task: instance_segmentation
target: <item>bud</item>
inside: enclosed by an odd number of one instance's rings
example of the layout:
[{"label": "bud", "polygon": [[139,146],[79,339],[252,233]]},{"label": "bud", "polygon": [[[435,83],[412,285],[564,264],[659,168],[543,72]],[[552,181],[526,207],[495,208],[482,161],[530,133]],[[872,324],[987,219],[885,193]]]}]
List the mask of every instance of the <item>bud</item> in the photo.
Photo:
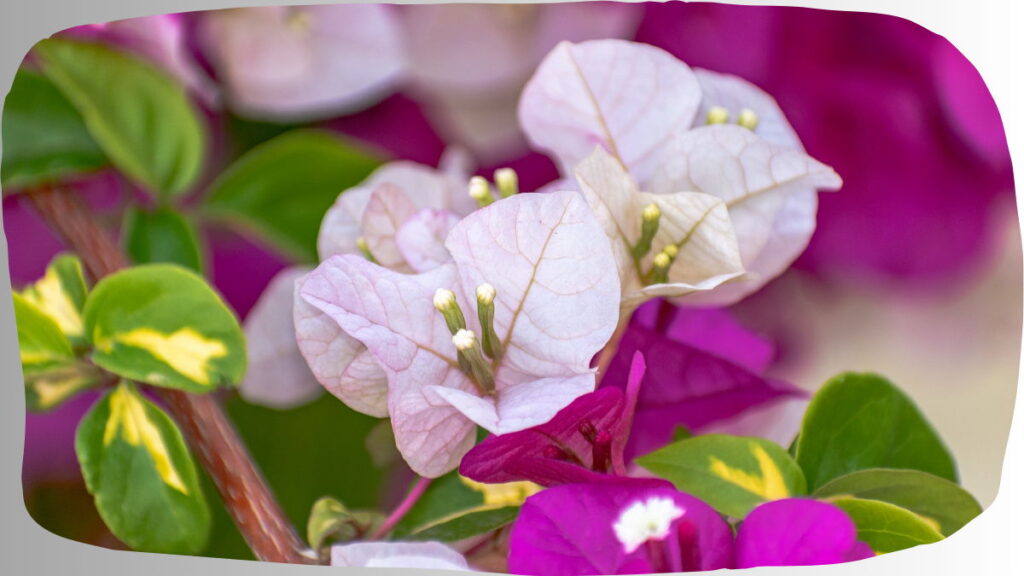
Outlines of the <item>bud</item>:
[{"label": "bud", "polygon": [[458,352],[461,368],[469,367],[468,374],[473,380],[481,392],[486,395],[491,395],[495,392],[494,376],[490,364],[486,361],[481,353],[476,336],[471,330],[462,329],[453,334],[452,341]]},{"label": "bud", "polygon": [[644,207],[642,214],[641,236],[637,243],[633,248],[633,256],[638,261],[645,257],[650,251],[652,246],[652,242],[659,228],[660,223],[661,211],[657,204],[651,203]]},{"label": "bud", "polygon": [[642,213],[642,217],[645,222],[655,222],[660,220],[661,214],[660,209],[657,204],[652,203],[645,206]]},{"label": "bud", "polygon": [[480,285],[476,289],[476,296],[479,304],[492,304],[496,296],[496,290],[489,284],[485,283]]},{"label": "bud", "polygon": [[648,284],[661,284],[667,282],[668,270],[673,261],[671,256],[664,251],[657,253],[653,260],[653,266],[649,276],[649,280]]},{"label": "bud", "polygon": [[464,316],[457,302],[455,294],[451,290],[440,288],[435,291],[433,299],[433,303],[435,307],[443,316],[450,332],[454,335],[466,328],[466,324]]},{"label": "bud", "polygon": [[476,337],[473,331],[466,329],[459,329],[452,337],[452,341],[458,351],[464,352],[475,347],[477,343]]},{"label": "bud", "polygon": [[757,128],[759,121],[758,115],[752,110],[748,108],[744,108],[740,112],[737,122],[738,125],[753,131]]},{"label": "bud", "polygon": [[475,176],[470,179],[468,193],[481,207],[485,207],[491,204],[495,201],[489,183],[483,178],[479,176]]},{"label": "bud", "polygon": [[502,198],[507,198],[518,193],[519,191],[518,175],[512,168],[502,168],[495,171],[494,176],[495,182]]},{"label": "bud", "polygon": [[494,300],[496,296],[496,290],[489,284],[485,283],[478,286],[476,290],[478,317],[482,330],[482,345],[484,353],[491,359],[499,359],[502,353],[502,347],[501,342],[494,329]]},{"label": "bud", "polygon": [[730,115],[726,108],[719,106],[714,106],[708,110],[706,121],[708,125],[724,124],[729,121]]},{"label": "bud", "polygon": [[376,264],[378,262],[370,251],[366,238],[361,236],[356,239],[357,247],[361,254],[369,261]]},{"label": "bud", "polygon": [[679,250],[678,246],[674,244],[669,244],[664,247],[662,251],[665,254],[673,261],[674,261],[678,254]]}]

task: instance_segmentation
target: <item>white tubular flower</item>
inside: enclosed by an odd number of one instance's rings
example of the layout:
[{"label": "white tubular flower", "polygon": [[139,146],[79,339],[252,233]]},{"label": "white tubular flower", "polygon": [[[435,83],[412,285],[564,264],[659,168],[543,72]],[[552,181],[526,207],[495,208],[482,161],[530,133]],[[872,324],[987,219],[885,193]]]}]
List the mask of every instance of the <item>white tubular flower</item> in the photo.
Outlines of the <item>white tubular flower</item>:
[{"label": "white tubular flower", "polygon": [[456,304],[456,297],[453,291],[448,289],[440,288],[435,291],[433,299],[433,304],[438,311],[444,312]]},{"label": "white tubular flower", "polygon": [[625,508],[613,526],[617,538],[623,546],[626,553],[632,553],[645,543],[652,540],[659,541],[665,540],[668,536],[673,522],[684,515],[685,510],[676,505],[672,499],[665,497],[652,497],[645,501],[638,501]]},{"label": "white tubular flower", "polygon": [[475,347],[477,340],[473,331],[465,329],[461,329],[452,336],[452,341],[457,350],[465,352],[471,350]]}]

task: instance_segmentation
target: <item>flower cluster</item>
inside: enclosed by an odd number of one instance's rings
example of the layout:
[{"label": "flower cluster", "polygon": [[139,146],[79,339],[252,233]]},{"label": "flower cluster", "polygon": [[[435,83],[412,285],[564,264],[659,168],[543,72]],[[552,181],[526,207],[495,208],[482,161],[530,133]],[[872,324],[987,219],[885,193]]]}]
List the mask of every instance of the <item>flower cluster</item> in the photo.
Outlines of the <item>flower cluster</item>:
[{"label": "flower cluster", "polygon": [[[212,520],[188,441],[200,454],[248,541],[274,544],[260,558],[359,567],[483,569],[552,576],[673,572],[848,562],[941,540],[974,518],[981,508],[960,486],[953,456],[913,402],[887,380],[874,374],[841,373],[812,396],[773,372],[774,342],[745,328],[728,310],[785,272],[805,251],[818,225],[818,195],[844,187],[836,170],[810,156],[774,97],[744,78],[692,67],[658,46],[623,40],[637,24],[629,5],[396,7],[379,5],[249,8],[85,26],[39,44],[14,84],[12,129],[41,123],[35,100],[55,109],[70,148],[47,159],[5,160],[5,180],[24,187],[56,230],[65,230],[60,216],[46,213],[50,182],[111,165],[153,202],[128,205],[120,233],[130,267],[111,255],[61,255],[38,281],[16,292],[14,301],[27,390],[33,410],[50,410],[89,389],[103,391],[77,429],[75,454],[103,521],[119,539],[137,550],[193,553],[205,547]],[[322,495],[310,512],[306,550],[280,516],[239,439],[219,423],[218,404],[188,397],[235,385],[258,425],[328,407],[347,426],[332,440],[366,448],[375,469],[416,478],[388,515]],[[367,108],[401,86],[451,143],[436,165],[385,158],[311,125],[248,148],[246,132],[270,129],[261,122],[309,124]],[[279,271],[241,324],[205,279],[200,228],[257,236],[296,263]],[[195,101],[236,127],[217,127],[239,154],[199,193],[208,137]],[[520,169],[507,151],[528,144],[550,174],[543,180]],[[747,434],[768,409],[807,405],[800,418],[777,418]],[[125,83],[109,104],[90,68]],[[226,462],[245,467],[243,492],[225,474]],[[141,129],[134,116],[167,111]]]}]

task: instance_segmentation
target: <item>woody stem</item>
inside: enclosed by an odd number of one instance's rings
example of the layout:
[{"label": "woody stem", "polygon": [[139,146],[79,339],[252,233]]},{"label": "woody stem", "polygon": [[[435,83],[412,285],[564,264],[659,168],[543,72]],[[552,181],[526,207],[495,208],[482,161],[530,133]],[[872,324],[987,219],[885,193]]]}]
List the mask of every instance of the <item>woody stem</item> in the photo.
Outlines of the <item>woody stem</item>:
[{"label": "woody stem", "polygon": [[[159,388],[155,389],[179,425],[201,464],[212,479],[237,527],[257,558],[264,561],[299,564],[316,564],[315,556],[301,540],[289,522],[224,411],[213,395],[195,395],[176,390]],[[81,199],[72,192],[56,189],[41,189],[27,194],[28,199],[46,222],[80,258],[87,272],[94,281],[128,266],[128,261],[110,236],[99,225],[96,217]]]}]

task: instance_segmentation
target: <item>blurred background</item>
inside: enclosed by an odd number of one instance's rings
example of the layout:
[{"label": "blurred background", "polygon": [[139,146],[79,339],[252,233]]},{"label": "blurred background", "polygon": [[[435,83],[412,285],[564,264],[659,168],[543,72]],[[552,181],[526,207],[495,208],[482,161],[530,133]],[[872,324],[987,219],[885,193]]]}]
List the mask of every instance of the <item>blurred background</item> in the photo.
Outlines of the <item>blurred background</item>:
[{"label": "blurred background", "polygon": [[[448,146],[467,148],[484,176],[503,165],[517,169],[523,189],[533,189],[558,177],[551,160],[528,150],[516,127],[515,106],[521,88],[541,59],[558,41],[613,37],[632,39],[661,47],[692,66],[739,75],[774,95],[811,155],[834,167],[846,181],[842,192],[820,196],[818,231],[794,268],[733,309],[744,325],[774,340],[779,352],[772,373],[811,391],[842,370],[874,371],[887,376],[916,399],[958,458],[964,485],[987,507],[996,496],[1018,373],[1022,309],[1022,255],[1009,156],[998,112],[976,69],[949,42],[910,22],[889,16],[794,9],[673,3],[643,5],[592,3],[553,5],[345,6],[251,9],[171,15],[79,27],[61,34],[102,42],[147,60],[185,86],[206,120],[209,143],[203,178],[188,197],[196,203],[224,167],[256,146],[296,127],[313,126],[339,133],[374,162],[403,158],[435,166]],[[326,395],[292,411],[256,407],[229,393],[227,407],[290,517],[301,527],[315,498],[332,493],[351,507],[372,506],[402,486],[386,458],[372,458],[363,441],[377,423]],[[112,547],[121,546],[103,527],[85,490],[73,449],[74,427],[94,398],[86,395],[47,414],[28,414],[23,476],[26,503],[32,516],[48,529],[66,537]],[[304,258],[277,245],[271,237],[219,222],[200,222],[204,270],[243,319],[277,271]],[[22,199],[5,191],[3,214],[12,281],[17,288],[40,277],[60,245]],[[112,228],[118,227],[127,200],[139,196],[130,182],[103,168],[73,183]],[[787,441],[799,403],[743,416],[748,431]],[[222,509],[217,508],[215,533],[206,555],[248,558],[247,550]],[[323,210],[311,205],[307,220],[318,223]]]}]

